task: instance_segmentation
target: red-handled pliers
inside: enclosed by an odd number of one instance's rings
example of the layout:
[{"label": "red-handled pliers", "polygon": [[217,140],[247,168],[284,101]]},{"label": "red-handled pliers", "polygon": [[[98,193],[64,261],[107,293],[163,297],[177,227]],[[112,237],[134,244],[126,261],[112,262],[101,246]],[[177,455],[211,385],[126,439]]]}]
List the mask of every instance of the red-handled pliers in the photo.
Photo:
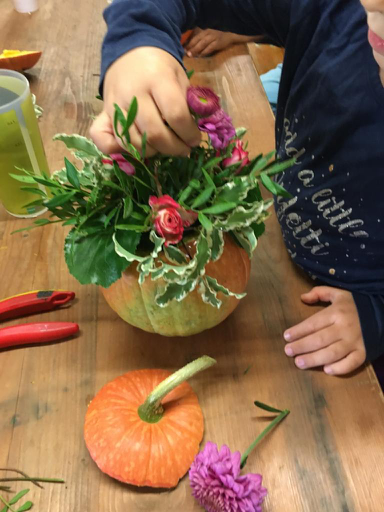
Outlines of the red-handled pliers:
[{"label": "red-handled pliers", "polygon": [[[32,323],[13,326],[0,329],[0,349],[12,347],[20,345],[54,341],[68,337],[78,332],[79,328],[78,324],[66,322],[45,322],[43,323]],[[75,293],[68,291],[34,291],[8,298],[0,301],[0,321],[55,309],[66,304],[75,298]]]}]

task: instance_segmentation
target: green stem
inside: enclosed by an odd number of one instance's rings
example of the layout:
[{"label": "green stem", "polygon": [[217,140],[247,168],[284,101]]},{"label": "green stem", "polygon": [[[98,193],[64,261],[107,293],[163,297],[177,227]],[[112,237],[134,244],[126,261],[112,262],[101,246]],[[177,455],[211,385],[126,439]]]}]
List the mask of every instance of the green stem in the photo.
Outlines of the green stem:
[{"label": "green stem", "polygon": [[6,500],[0,495],[0,499],[4,505],[8,508],[10,512],[16,512]]},{"label": "green stem", "polygon": [[24,481],[28,481],[33,483],[35,482],[56,483],[64,483],[66,482],[62,479],[41,478],[39,477],[16,477],[12,478],[0,478],[0,482],[9,482]]},{"label": "green stem", "polygon": [[282,411],[281,410],[279,415],[271,422],[255,440],[248,448],[243,454],[241,458],[240,467],[243,468],[247,461],[249,455],[260,441],[279,423],[291,412],[286,409]]},{"label": "green stem", "polygon": [[150,394],[142,405],[138,409],[138,414],[143,421],[150,423],[156,423],[162,418],[164,411],[163,406],[160,404],[163,398],[179,385],[193,376],[197,373],[208,368],[216,363],[214,359],[208,356],[203,356],[188,364],[168,377],[157,386]]}]

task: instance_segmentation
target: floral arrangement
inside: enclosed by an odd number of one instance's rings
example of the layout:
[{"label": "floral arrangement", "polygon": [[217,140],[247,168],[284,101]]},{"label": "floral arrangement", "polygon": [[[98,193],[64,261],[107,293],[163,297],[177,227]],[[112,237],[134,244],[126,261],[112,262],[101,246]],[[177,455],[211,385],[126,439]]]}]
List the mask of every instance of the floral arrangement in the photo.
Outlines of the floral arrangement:
[{"label": "floral arrangement", "polygon": [[[24,189],[39,196],[37,200],[25,206],[44,205],[51,213],[51,218],[38,219],[26,229],[56,222],[72,227],[65,241],[65,258],[70,272],[82,284],[96,284],[106,288],[118,280],[129,265],[136,264],[141,284],[147,278],[154,280],[162,278],[165,284],[156,297],[158,306],[165,306],[172,300],[179,301],[196,288],[206,303],[220,308],[219,292],[241,298],[204,273],[207,263],[220,259],[224,246],[224,234],[228,233],[251,256],[264,229],[264,222],[273,201],[262,199],[260,184],[274,194],[288,195],[286,191],[270,178],[293,164],[293,160],[283,161],[272,160],[275,152],[251,158],[243,141],[245,129],[235,130],[230,118],[221,107],[219,97],[209,88],[189,87],[187,94],[188,104],[200,130],[207,135],[200,146],[192,148],[189,157],[155,155],[148,158],[146,154],[146,134],[143,134],[141,152],[130,143],[129,129],[135,120],[138,108],[137,99],[133,99],[126,115],[115,105],[114,128],[123,148],[121,154],[104,155],[88,138],[77,135],[58,134],[53,138],[63,142],[81,164],[79,169],[65,157],[65,167],[51,175],[34,175],[28,172],[12,177],[24,183]],[[196,250],[192,254],[188,249],[187,240],[196,240]]]}]

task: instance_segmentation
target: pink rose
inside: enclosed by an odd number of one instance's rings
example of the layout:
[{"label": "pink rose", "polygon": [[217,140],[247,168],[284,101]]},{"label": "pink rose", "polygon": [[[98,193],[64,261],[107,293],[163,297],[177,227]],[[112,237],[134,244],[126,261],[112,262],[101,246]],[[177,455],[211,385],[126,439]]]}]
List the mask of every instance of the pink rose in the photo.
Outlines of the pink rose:
[{"label": "pink rose", "polygon": [[156,232],[165,239],[165,245],[176,244],[182,239],[184,228],[189,226],[195,222],[197,218],[197,213],[185,210],[172,198],[168,195],[164,195],[159,198],[155,196],[150,196],[149,200],[149,204],[152,209],[154,216],[154,224]]},{"label": "pink rose", "polygon": [[227,158],[222,161],[222,165],[224,168],[239,162],[241,162],[241,164],[237,170],[237,173],[239,173],[243,167],[249,163],[250,161],[248,157],[249,153],[244,150],[242,141],[237,138],[234,149],[233,148],[231,157]]},{"label": "pink rose", "polygon": [[135,170],[133,165],[128,162],[123,156],[123,155],[119,153],[115,153],[110,155],[111,158],[106,159],[102,159],[102,163],[105,165],[109,165],[113,166],[113,161],[116,161],[120,169],[128,175],[132,175],[135,174]]}]

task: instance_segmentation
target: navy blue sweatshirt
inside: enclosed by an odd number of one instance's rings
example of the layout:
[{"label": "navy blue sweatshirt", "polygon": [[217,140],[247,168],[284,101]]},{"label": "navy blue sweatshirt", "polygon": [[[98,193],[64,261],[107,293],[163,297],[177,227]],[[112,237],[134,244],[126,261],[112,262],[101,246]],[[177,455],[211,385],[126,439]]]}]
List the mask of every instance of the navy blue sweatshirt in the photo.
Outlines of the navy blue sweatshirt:
[{"label": "navy blue sweatshirt", "polygon": [[102,78],[110,65],[120,56],[131,49],[141,46],[154,46],[164,49],[182,62],[183,50],[179,42],[181,33],[193,27],[212,28],[248,35],[264,34],[286,49],[276,116],[276,140],[278,157],[284,158],[296,156],[297,164],[279,177],[280,183],[293,195],[293,199],[277,198],[275,207],[287,248],[293,260],[309,274],[323,283],[351,291],[356,302],[369,361],[384,353],[384,208],[382,200],[384,188],[384,89],[380,81],[378,68],[367,40],[366,14],[358,0],[115,0],[104,12],[108,27],[102,50]]}]

